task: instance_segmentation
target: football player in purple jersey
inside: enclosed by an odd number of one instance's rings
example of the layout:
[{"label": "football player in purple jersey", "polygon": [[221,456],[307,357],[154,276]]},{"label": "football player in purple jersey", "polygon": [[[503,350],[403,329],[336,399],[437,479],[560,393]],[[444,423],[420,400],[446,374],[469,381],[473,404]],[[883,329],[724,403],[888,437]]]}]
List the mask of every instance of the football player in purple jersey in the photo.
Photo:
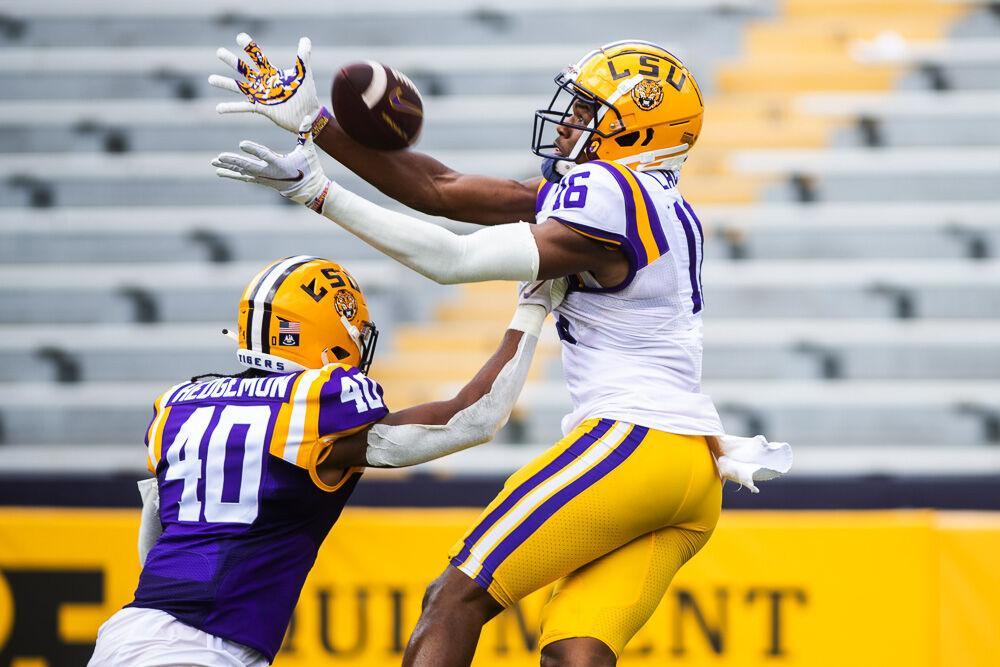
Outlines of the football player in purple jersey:
[{"label": "football player in purple jersey", "polygon": [[205,667],[270,664],[278,651],[302,587],[324,539],[339,516],[366,466],[395,467],[414,465],[488,441],[505,422],[525,380],[543,320],[565,294],[565,281],[524,283],[514,317],[493,356],[455,397],[390,413],[384,402],[382,388],[366,375],[378,337],[358,282],[340,265],[311,256],[295,256],[273,262],[253,278],[243,294],[239,309],[237,358],[249,369],[237,375],[206,375],[173,386],[155,400],[153,418],[147,433],[148,467],[155,477],[140,483],[144,505],[139,547],[144,564],[133,601],[102,625],[90,666],[179,665]]}]

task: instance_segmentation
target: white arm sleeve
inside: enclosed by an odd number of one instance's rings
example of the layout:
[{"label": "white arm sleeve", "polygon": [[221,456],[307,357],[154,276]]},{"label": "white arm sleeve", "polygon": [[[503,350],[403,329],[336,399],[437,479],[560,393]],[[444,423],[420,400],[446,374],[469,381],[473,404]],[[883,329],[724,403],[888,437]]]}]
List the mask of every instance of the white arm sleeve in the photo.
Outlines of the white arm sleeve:
[{"label": "white arm sleeve", "polygon": [[321,210],[322,214],[378,250],[441,285],[494,280],[534,280],[538,275],[539,257],[537,246],[528,224],[523,222],[490,227],[468,235],[458,235],[435,224],[383,208],[331,182],[330,189]]},{"label": "white arm sleeve", "polygon": [[143,502],[138,538],[138,551],[140,564],[144,565],[148,554],[156,542],[162,532],[162,527],[159,516],[159,501],[157,480],[155,477],[136,482]]},{"label": "white arm sleeve", "polygon": [[394,425],[376,424],[368,431],[366,457],[369,465],[376,467],[399,467],[415,465],[439,458],[491,440],[507,420],[527,377],[546,310],[542,306],[526,304],[519,306],[510,327],[525,331],[514,355],[501,370],[488,393],[471,405],[458,412],[444,425]]}]

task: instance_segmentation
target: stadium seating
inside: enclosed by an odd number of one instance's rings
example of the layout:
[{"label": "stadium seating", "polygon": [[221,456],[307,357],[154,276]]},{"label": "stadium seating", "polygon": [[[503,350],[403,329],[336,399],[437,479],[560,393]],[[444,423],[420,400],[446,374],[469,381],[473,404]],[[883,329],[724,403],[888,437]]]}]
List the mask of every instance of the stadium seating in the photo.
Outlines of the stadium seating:
[{"label": "stadium seating", "polygon": [[[579,0],[572,12],[528,1],[394,0],[359,9],[332,3],[291,18],[261,2],[89,3],[86,13],[69,0],[25,4],[3,0],[0,9],[0,59],[8,69],[0,112],[0,470],[22,468],[30,450],[34,464],[65,468],[67,446],[84,447],[109,468],[142,469],[142,455],[129,455],[141,441],[155,394],[193,373],[235,370],[231,343],[217,332],[233,317],[241,288],[262,263],[283,255],[311,253],[344,261],[363,283],[384,338],[373,372],[395,407],[446,396],[488,357],[514,302],[511,284],[440,287],[387,260],[331,224],[263,189],[216,179],[208,160],[248,137],[281,147],[291,139],[259,116],[218,118],[213,109],[222,94],[204,83],[209,73],[226,71],[213,52],[247,29],[279,63],[289,59],[300,34],[312,36],[320,93],[338,65],[354,60],[375,58],[410,73],[426,97],[427,123],[420,147],[458,169],[527,179],[539,164],[528,149],[533,109],[547,104],[555,72],[597,44],[625,36],[647,37],[674,49],[692,65],[707,96],[705,128],[680,184],[706,227],[705,389],[716,399],[727,427],[735,433],[764,432],[810,453],[845,446],[877,454],[951,448],[975,467],[1000,440],[1000,21],[983,3],[949,0],[784,0],[780,3],[720,0],[602,2]],[[557,339],[548,330],[525,395],[500,441],[530,453],[556,437],[570,401],[560,380]],[[385,206],[401,207],[327,159],[330,176]],[[644,12],[640,34],[623,8]]]}]

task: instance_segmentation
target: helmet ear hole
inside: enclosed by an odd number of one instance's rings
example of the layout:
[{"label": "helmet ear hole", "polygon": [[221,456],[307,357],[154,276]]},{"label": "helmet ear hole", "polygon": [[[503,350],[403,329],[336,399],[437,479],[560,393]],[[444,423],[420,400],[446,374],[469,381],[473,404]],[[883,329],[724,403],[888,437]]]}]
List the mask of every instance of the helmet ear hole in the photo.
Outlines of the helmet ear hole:
[{"label": "helmet ear hole", "polygon": [[640,131],[634,131],[615,138],[617,144],[622,147],[630,147],[636,144],[640,135]]},{"label": "helmet ear hole", "polygon": [[350,357],[350,352],[339,346],[335,346],[329,349],[334,355],[339,362]]}]

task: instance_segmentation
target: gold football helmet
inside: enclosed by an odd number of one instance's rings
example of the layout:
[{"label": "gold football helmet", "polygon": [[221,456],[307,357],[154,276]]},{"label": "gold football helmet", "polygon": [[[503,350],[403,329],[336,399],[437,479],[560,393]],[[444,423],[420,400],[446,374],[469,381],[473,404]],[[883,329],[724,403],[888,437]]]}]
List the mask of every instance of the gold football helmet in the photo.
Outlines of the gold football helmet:
[{"label": "gold football helmet", "polygon": [[248,367],[277,372],[283,372],[319,368],[329,363],[339,362],[367,372],[373,358],[378,335],[377,329],[370,320],[365,298],[356,280],[341,266],[328,260],[301,255],[274,261],[255,276],[244,291],[239,304],[237,335],[239,361]]},{"label": "gold football helmet", "polygon": [[[587,54],[577,64],[566,69],[555,78],[558,88],[548,108],[536,111],[533,138],[533,151],[540,156],[579,163],[592,160],[615,161],[634,169],[667,169],[678,168],[697,139],[702,125],[703,103],[699,88],[691,72],[673,55],[661,47],[645,41],[629,40],[609,44]],[[559,126],[583,131],[571,152],[565,156],[554,146]],[[579,117],[579,104],[589,109],[590,122],[574,122],[574,116]]]}]

